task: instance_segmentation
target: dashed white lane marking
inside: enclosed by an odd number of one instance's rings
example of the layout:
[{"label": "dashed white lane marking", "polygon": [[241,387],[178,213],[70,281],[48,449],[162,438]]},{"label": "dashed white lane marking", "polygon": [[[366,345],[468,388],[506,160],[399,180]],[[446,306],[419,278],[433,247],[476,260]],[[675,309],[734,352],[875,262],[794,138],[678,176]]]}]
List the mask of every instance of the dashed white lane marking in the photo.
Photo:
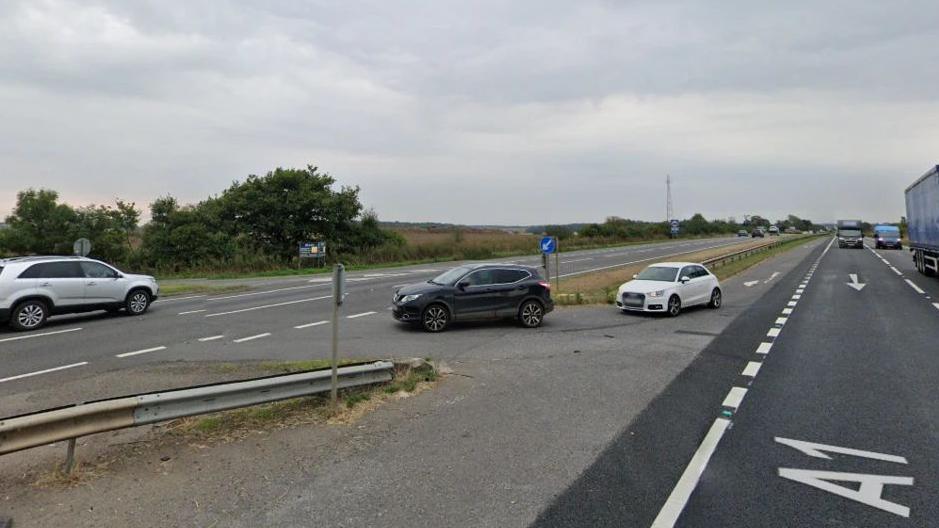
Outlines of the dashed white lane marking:
[{"label": "dashed white lane marking", "polygon": [[268,290],[253,292],[232,295],[217,297],[212,297],[205,300],[207,301],[215,301],[224,300],[254,296],[272,293],[302,289],[314,288],[316,286],[301,285],[303,286],[297,286]]},{"label": "dashed white lane marking", "polygon": [[332,296],[330,295],[311,298],[278,303],[247,308],[225,312],[215,313],[205,315],[205,317],[214,317],[265,309],[289,305],[327,299],[332,298]]},{"label": "dashed white lane marking", "polygon": [[793,313],[793,309],[791,308],[785,308],[782,310],[782,314],[785,315],[789,315]]},{"label": "dashed white lane marking", "polygon": [[901,275],[902,277],[902,272],[895,267],[891,266],[890,269],[898,275]]},{"label": "dashed white lane marking", "polygon": [[754,362],[752,361],[747,364],[745,368],[742,372],[742,375],[752,377],[756,376],[761,366],[761,362]]},{"label": "dashed white lane marking", "polygon": [[677,521],[696,486],[718,444],[731,422],[724,418],[717,418],[714,422],[672,491],[650,528],[672,528]]},{"label": "dashed white lane marking", "polygon": [[195,313],[199,313],[207,311],[206,309],[202,309],[198,310],[194,310],[181,312],[176,315],[186,315]]},{"label": "dashed white lane marking", "polygon": [[801,294],[794,294],[792,297],[793,300],[797,300],[801,298]]},{"label": "dashed white lane marking", "polygon": [[211,336],[205,337],[197,339],[200,342],[206,342],[221,339],[225,336],[223,335],[215,335]]},{"label": "dashed white lane marking", "polygon": [[744,397],[747,392],[747,388],[737,387],[732,387],[722,403],[722,406],[737,409],[742,402]]},{"label": "dashed white lane marking", "polygon": [[918,293],[921,294],[925,294],[925,291],[923,290],[911,280],[909,279],[905,279],[905,282]]},{"label": "dashed white lane marking", "polygon": [[43,374],[59,371],[76,367],[87,365],[89,362],[79,362],[81,363],[76,363],[33,372],[0,379],[0,383],[21,379]]},{"label": "dashed white lane marking", "polygon": [[770,351],[772,347],[772,343],[766,342],[761,342],[756,351],[759,354],[768,354]]},{"label": "dashed white lane marking", "polygon": [[780,333],[780,329],[778,328],[770,328],[767,334],[767,336],[772,337],[777,337]]},{"label": "dashed white lane marking", "polygon": [[158,351],[164,350],[168,347],[164,346],[155,347],[136,351],[118,354],[114,357],[122,358],[134,356],[148,353]]},{"label": "dashed white lane marking", "polygon": [[37,333],[13,337],[2,339],[0,339],[0,343],[5,342],[15,341],[40,337],[60,334],[73,332],[83,330],[83,328],[79,327],[77,328],[73,328],[54,331],[41,333]]},{"label": "dashed white lane marking", "polygon": [[776,325],[785,325],[788,319],[789,318],[783,317],[778,317],[775,322]]},{"label": "dashed white lane marking", "polygon": [[177,301],[187,300],[199,298],[206,297],[206,295],[191,295],[193,296],[177,297],[163,298],[153,301],[153,304],[158,303],[163,303]]},{"label": "dashed white lane marking", "polygon": [[939,303],[932,303],[935,308],[939,309]]},{"label": "dashed white lane marking", "polygon": [[787,306],[791,307],[795,307],[797,304],[797,302],[795,301],[789,301],[787,304]]},{"label": "dashed white lane marking", "polygon": [[362,317],[374,314],[378,312],[372,311],[368,311],[370,312],[365,312],[357,314],[347,316],[347,319],[353,319]]},{"label": "dashed white lane marking", "polygon": [[264,333],[255,335],[233,340],[234,343],[240,343],[249,341],[262,338],[267,337],[272,334],[268,332]]},{"label": "dashed white lane marking", "polygon": [[801,295],[804,293],[804,288],[800,288],[796,290],[796,294]]},{"label": "dashed white lane marking", "polygon": [[301,329],[318,326],[328,324],[329,322],[330,321],[323,320],[321,321],[320,321],[294,326],[295,329]]}]

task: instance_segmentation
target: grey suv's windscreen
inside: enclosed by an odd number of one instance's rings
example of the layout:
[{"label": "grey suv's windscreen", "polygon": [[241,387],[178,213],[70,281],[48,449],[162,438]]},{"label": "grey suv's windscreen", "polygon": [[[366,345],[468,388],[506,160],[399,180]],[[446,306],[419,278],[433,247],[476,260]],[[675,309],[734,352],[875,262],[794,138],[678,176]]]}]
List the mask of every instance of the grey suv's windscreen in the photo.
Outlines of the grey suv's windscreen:
[{"label": "grey suv's windscreen", "polygon": [[859,230],[847,229],[843,229],[839,231],[839,236],[844,237],[861,237],[861,231]]},{"label": "grey suv's windscreen", "polygon": [[436,277],[429,282],[440,285],[452,285],[460,278],[472,270],[474,268],[467,266],[462,266],[450,270]]},{"label": "grey suv's windscreen", "polygon": [[678,268],[668,267],[648,267],[636,276],[636,280],[643,280],[669,282],[674,282],[677,276]]}]

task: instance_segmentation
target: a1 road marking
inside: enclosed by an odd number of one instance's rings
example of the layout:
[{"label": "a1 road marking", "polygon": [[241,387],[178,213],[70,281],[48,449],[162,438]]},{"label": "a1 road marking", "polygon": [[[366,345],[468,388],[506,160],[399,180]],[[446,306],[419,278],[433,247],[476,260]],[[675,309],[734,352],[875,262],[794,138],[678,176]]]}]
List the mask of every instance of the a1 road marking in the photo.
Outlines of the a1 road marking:
[{"label": "a1 road marking", "polygon": [[[911,486],[915,483],[912,477],[852,473],[786,468],[779,468],[778,473],[780,477],[810,486],[904,517],[909,517],[911,511],[908,507],[883,499],[882,495],[885,484]],[[830,460],[832,459],[826,452],[901,464],[907,464],[907,459],[900,456],[822,444],[798,440],[776,437],[776,442],[793,448],[808,456]],[[858,489],[838,485],[833,482],[848,482],[858,484]]]}]

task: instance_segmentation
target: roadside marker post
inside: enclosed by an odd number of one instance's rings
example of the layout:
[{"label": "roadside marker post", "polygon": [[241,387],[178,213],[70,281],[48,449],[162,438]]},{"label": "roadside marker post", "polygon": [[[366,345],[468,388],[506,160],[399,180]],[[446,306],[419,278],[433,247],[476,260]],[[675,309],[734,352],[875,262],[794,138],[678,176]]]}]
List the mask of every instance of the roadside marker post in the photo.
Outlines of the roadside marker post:
[{"label": "roadside marker post", "polygon": [[333,307],[332,328],[331,385],[330,400],[334,410],[337,406],[338,380],[338,341],[339,313],[345,292],[345,271],[344,267],[341,263],[337,263],[334,269],[333,280]]}]

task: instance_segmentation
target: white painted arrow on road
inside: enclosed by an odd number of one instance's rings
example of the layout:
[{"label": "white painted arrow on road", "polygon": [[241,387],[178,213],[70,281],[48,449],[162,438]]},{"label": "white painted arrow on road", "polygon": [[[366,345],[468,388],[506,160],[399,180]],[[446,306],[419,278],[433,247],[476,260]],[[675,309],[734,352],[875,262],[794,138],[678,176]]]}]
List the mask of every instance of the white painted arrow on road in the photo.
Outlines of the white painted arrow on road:
[{"label": "white painted arrow on road", "polygon": [[781,272],[773,272],[771,276],[764,282],[767,283],[771,281],[781,274],[779,273]]},{"label": "white painted arrow on road", "polygon": [[755,281],[749,281],[742,283],[747,287],[751,287],[759,283],[761,281],[757,280]]},{"label": "white painted arrow on road", "polygon": [[857,291],[861,291],[866,285],[866,283],[859,283],[857,274],[848,274],[852,282],[846,283],[849,286],[857,290]]}]

